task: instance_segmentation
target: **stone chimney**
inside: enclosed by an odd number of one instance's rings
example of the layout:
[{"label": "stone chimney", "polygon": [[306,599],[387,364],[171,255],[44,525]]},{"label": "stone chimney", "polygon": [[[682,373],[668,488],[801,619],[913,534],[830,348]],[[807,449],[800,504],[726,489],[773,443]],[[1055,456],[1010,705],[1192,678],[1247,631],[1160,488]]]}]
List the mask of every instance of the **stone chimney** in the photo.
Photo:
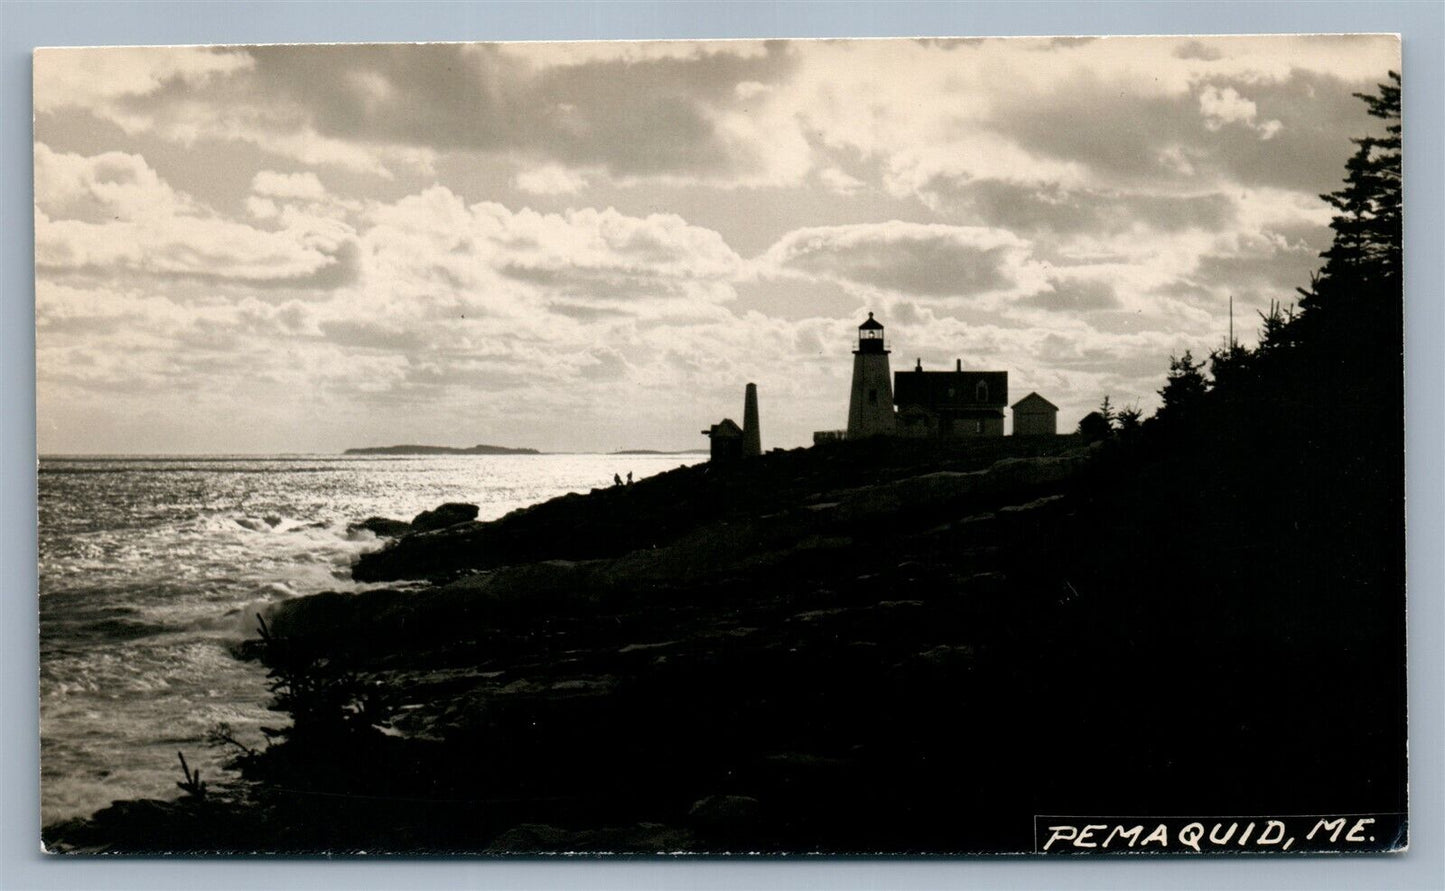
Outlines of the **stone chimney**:
[{"label": "stone chimney", "polygon": [[749,382],[746,386],[742,449],[743,457],[757,456],[761,454],[760,435],[756,384]]}]

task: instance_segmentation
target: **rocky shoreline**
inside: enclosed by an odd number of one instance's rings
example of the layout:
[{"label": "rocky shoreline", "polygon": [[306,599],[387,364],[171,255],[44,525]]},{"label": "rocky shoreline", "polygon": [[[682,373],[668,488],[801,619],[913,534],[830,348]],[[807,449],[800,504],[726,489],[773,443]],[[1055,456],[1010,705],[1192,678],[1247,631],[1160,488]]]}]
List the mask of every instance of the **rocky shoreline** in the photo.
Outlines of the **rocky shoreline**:
[{"label": "rocky shoreline", "polygon": [[[409,521],[369,518],[367,528],[398,537],[357,561],[354,577],[394,587],[302,597],[276,606],[240,654],[268,665],[279,720],[269,739],[233,742],[239,779],[172,802],[120,802],[88,819],[46,827],[50,850],[85,852],[261,851],[295,853],[969,853],[1025,850],[1033,814],[1086,803],[1097,812],[1124,813],[1159,794],[1209,813],[1252,805],[1267,813],[1305,775],[1276,756],[1250,765],[1232,734],[1262,728],[1301,740],[1334,727],[1330,709],[1216,688],[1217,677],[1297,675],[1316,660],[1389,632],[1368,621],[1324,626],[1293,618],[1294,593],[1250,586],[1249,559],[1221,574],[1215,553],[1240,554],[1259,530],[1216,522],[1250,505],[1210,502],[1248,485],[1204,448],[1191,457],[1063,436],[951,444],[880,439],[774,452],[730,466],[697,464],[625,485],[559,498],[483,523],[464,505],[447,505]],[[1214,538],[1183,541],[1168,523],[1188,511]],[[1360,740],[1346,755],[1389,757],[1388,741]],[[1319,780],[1341,765],[1322,757],[1305,772]],[[1343,684],[1378,683],[1378,670]],[[1314,613],[1343,607],[1317,598]]]},{"label": "rocky shoreline", "polygon": [[[356,524],[395,540],[360,559],[353,571],[359,580],[406,582],[401,588],[306,597],[280,604],[265,619],[270,636],[390,692],[383,724],[324,743],[333,761],[341,751],[441,765],[462,786],[497,797],[500,781],[515,816],[487,821],[493,836],[456,848],[445,832],[426,846],[469,851],[719,850],[782,803],[742,779],[703,778],[725,757],[794,795],[834,774],[862,769],[873,759],[859,742],[788,740],[790,722],[774,712],[766,686],[798,696],[801,677],[829,669],[946,676],[970,668],[978,647],[939,630],[995,614],[1006,577],[997,540],[1067,510],[1062,492],[1089,450],[1069,436],[1050,440],[983,443],[975,450],[899,449],[864,443],[769,454],[745,466],[689,466],[630,485],[556,499],[491,522],[476,522],[474,506],[446,505],[407,521],[373,517]],[[261,825],[283,823],[269,785],[328,787],[338,796],[414,797],[353,764],[356,775],[319,779],[315,764],[296,774],[309,742],[292,738],[239,760],[246,794],[164,802],[127,802],[47,831],[56,850],[212,848],[193,835],[198,824],[224,825],[216,844],[267,850],[317,850],[295,826],[279,838]],[[745,718],[752,734],[775,722],[781,735],[722,750],[715,735],[706,754],[668,745],[647,754],[646,767],[698,777],[695,789],[670,788],[654,809],[628,804],[593,827],[579,828],[575,802],[549,809],[565,772],[575,787],[601,799],[610,769],[641,754],[614,750],[629,733],[662,736],[685,708],[687,737],[722,717],[706,715],[711,702],[743,696],[726,707],[763,709]],[[515,788],[500,775],[516,775],[520,765],[553,775]],[[253,640],[242,654],[274,663],[275,649]],[[561,737],[540,740],[530,726],[566,728]],[[596,739],[589,753],[565,751],[579,737]],[[786,850],[791,836],[783,831],[768,846]],[[188,824],[178,837],[156,824]]]}]

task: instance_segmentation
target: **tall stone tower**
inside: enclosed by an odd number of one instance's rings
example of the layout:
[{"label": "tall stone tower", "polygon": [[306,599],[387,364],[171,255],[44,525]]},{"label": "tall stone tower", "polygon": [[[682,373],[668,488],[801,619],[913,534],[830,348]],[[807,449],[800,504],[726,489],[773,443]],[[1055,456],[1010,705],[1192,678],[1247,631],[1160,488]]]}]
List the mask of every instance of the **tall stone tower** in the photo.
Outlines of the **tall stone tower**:
[{"label": "tall stone tower", "polygon": [[742,448],[743,458],[761,455],[760,435],[757,396],[757,386],[753,383],[747,383],[745,393],[745,403]]},{"label": "tall stone tower", "polygon": [[874,320],[871,311],[866,321],[859,326],[858,347],[855,351],[847,430],[847,438],[852,439],[894,433],[895,425],[888,351],[884,347],[884,326]]}]

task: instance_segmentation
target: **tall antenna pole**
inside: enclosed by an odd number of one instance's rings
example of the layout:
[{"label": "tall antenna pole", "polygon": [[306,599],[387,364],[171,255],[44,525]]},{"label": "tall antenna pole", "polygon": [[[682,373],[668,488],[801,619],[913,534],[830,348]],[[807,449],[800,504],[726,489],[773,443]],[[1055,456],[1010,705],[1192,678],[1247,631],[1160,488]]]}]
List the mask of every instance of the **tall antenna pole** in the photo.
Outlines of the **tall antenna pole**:
[{"label": "tall antenna pole", "polygon": [[1232,293],[1229,298],[1229,349],[1233,350],[1236,344],[1234,334],[1233,303]]}]

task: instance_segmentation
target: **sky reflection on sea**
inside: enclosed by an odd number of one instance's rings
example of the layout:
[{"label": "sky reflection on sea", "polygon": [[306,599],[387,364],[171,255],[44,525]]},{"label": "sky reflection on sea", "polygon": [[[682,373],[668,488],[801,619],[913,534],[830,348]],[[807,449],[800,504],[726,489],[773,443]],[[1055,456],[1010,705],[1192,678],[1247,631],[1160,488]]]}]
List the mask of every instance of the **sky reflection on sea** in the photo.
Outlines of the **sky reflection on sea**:
[{"label": "sky reflection on sea", "polygon": [[177,751],[213,779],[225,754],[205,749],[204,735],[216,722],[227,721],[253,746],[263,742],[259,728],[283,720],[265,709],[264,670],[231,657],[231,646],[254,633],[256,613],[275,601],[325,590],[359,590],[348,571],[357,555],[382,545],[369,531],[348,532],[347,526],[372,514],[404,519],[449,500],[475,503],[483,520],[572,491],[609,486],[615,473],[637,479],[700,460],[699,455],[529,455],[525,456],[293,456],[189,458],[86,457],[42,458],[39,470],[39,567],[41,672],[42,818],[47,821],[88,814],[120,797],[172,797],[179,774]]}]

